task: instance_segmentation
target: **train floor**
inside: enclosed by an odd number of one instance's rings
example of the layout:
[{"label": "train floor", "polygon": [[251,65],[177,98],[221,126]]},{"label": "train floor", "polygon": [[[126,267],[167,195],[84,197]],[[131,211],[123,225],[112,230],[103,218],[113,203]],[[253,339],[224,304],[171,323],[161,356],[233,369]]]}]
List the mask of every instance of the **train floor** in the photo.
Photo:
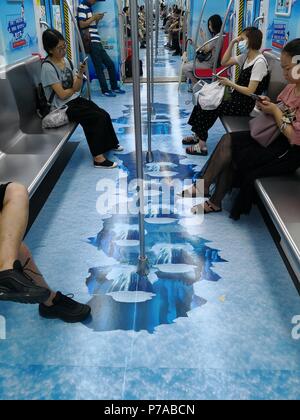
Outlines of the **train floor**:
[{"label": "train floor", "polygon": [[[103,98],[97,91],[93,91],[94,100],[111,113],[124,152],[110,155],[120,163],[118,169],[108,171],[94,170],[82,129],[78,129],[72,139],[80,144],[26,238],[38,265],[53,289],[75,294],[76,298],[91,305],[92,317],[83,324],[68,325],[58,321],[40,319],[36,306],[1,303],[0,313],[6,320],[6,340],[0,340],[0,399],[235,399],[300,399],[300,343],[292,338],[292,318],[300,313],[299,296],[258,209],[254,208],[250,216],[235,222],[228,218],[231,196],[226,201],[223,213],[208,216],[203,220],[190,214],[191,200],[174,199],[182,206],[179,213],[165,200],[162,205],[171,211],[168,216],[157,211],[157,203],[151,207],[146,217],[146,247],[150,265],[150,275],[139,279],[134,275],[138,254],[138,216],[128,209],[134,200],[133,189],[126,190],[126,185],[136,178],[133,125],[132,86],[126,85],[127,94],[114,99]],[[153,119],[153,146],[155,163],[145,166],[146,179],[154,188],[173,179],[191,179],[207,160],[201,157],[188,158],[181,144],[182,136],[189,133],[187,122],[192,106],[184,84],[179,94],[176,82],[155,85],[155,115]],[[209,148],[211,153],[224,131],[218,122],[210,133]],[[142,90],[144,131],[146,132],[146,84]],[[147,203],[161,195],[158,187]],[[107,198],[103,187],[111,182]],[[116,212],[116,202],[123,211]]]}]

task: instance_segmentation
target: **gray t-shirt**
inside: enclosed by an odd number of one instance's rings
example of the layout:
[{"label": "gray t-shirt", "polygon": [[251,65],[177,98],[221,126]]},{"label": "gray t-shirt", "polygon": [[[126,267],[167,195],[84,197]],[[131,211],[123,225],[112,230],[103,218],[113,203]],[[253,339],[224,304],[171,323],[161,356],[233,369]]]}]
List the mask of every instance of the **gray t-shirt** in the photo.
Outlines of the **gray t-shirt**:
[{"label": "gray t-shirt", "polygon": [[[76,75],[76,71],[72,69],[71,65],[67,59],[65,59],[65,67],[63,70],[59,67],[54,64],[55,69],[51,64],[46,62],[42,65],[41,80],[48,101],[53,91],[51,87],[54,84],[61,83],[64,89],[68,89],[72,88],[74,82],[74,78]],[[72,100],[73,100],[80,96],[79,91],[66,100],[61,99],[55,94],[52,104],[52,109],[60,108]],[[47,60],[50,61],[49,57]]]}]

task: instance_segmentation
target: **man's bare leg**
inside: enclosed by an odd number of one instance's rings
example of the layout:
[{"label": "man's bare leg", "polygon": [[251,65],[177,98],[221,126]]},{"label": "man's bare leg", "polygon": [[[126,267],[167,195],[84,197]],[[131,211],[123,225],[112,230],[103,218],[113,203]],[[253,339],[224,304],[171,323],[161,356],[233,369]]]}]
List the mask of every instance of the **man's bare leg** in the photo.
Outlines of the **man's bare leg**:
[{"label": "man's bare leg", "polygon": [[19,251],[27,228],[29,208],[29,202],[28,193],[25,187],[19,184],[13,183],[7,186],[4,202],[3,209],[0,215],[0,271],[12,269],[14,263],[19,257]]}]

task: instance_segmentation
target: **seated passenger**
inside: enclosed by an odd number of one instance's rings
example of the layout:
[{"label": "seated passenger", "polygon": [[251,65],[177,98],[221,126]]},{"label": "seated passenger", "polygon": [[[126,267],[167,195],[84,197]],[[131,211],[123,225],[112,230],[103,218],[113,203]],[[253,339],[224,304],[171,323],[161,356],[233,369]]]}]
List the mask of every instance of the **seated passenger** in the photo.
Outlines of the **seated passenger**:
[{"label": "seated passenger", "polygon": [[59,108],[65,105],[68,106],[67,114],[70,121],[78,123],[82,125],[94,162],[94,167],[99,168],[108,169],[115,168],[117,164],[106,159],[104,154],[111,150],[122,151],[123,149],[120,145],[114,130],[110,115],[91,101],[80,97],[80,93],[83,81],[83,76],[86,66],[82,64],[77,74],[72,70],[70,62],[65,58],[67,46],[64,38],[62,34],[55,30],[48,29],[43,34],[43,44],[48,56],[42,67],[41,79],[48,101],[54,91],[55,93],[52,103],[52,109]]},{"label": "seated passenger", "polygon": [[[204,47],[202,51],[208,54],[207,58],[201,62],[197,59],[196,66],[197,69],[213,69],[215,60],[216,52],[216,48],[218,41],[213,41]],[[218,15],[214,15],[209,18],[208,23],[208,30],[210,34],[212,39],[218,35],[219,35],[222,27],[222,18]],[[186,63],[183,67],[183,73],[188,81],[190,79],[193,85],[197,83],[198,79],[194,75],[194,62],[193,61]],[[207,40],[202,29],[201,34],[201,38],[203,45]]]},{"label": "seated passenger", "polygon": [[77,302],[59,292],[52,291],[39,271],[32,258],[30,251],[22,241],[26,231],[28,219],[29,207],[29,202],[27,190],[24,186],[14,183],[10,183],[5,185],[0,185],[0,301],[11,301],[19,303],[36,304],[40,303],[39,312],[42,317],[52,319],[56,318],[68,322],[81,322],[85,320],[89,317],[91,310],[89,306]]},{"label": "seated passenger", "polygon": [[[276,176],[295,172],[300,166],[300,89],[299,66],[294,58],[300,56],[300,39],[296,39],[287,44],[283,50],[281,57],[281,62],[285,79],[290,83],[278,97],[278,102],[283,103],[289,115],[288,119],[279,106],[266,97],[262,97],[265,102],[257,104],[262,112],[273,117],[281,132],[273,143],[266,148],[260,145],[256,140],[252,138],[250,133],[234,133],[224,136],[217,147],[204,174],[205,195],[209,196],[211,184],[215,183],[216,187],[211,199],[204,204],[204,213],[213,213],[222,211],[222,201],[226,194],[234,186],[238,186],[240,190],[231,212],[231,218],[238,220],[242,214],[246,214],[250,212],[255,194],[255,180],[259,178]],[[202,208],[197,206],[191,211],[198,212]],[[197,190],[193,187],[192,194],[197,194]]]},{"label": "seated passenger", "polygon": [[[255,107],[255,100],[250,96],[253,94],[261,95],[267,89],[269,81],[268,64],[260,49],[262,45],[263,35],[259,29],[251,27],[244,30],[241,36],[232,41],[222,60],[222,66],[226,67],[238,64],[241,70],[237,84],[226,78],[220,78],[220,83],[233,89],[230,100],[224,99],[221,104],[216,110],[208,111],[202,109],[199,104],[195,107],[188,123],[192,126],[192,130],[195,134],[191,137],[188,137],[183,140],[183,144],[188,145],[195,145],[188,148],[186,152],[191,155],[208,156],[208,151],[206,143],[208,138],[208,131],[214,124],[219,117],[224,115],[229,116],[249,116]],[[242,54],[237,57],[232,57],[234,45],[239,44],[239,49]]]}]

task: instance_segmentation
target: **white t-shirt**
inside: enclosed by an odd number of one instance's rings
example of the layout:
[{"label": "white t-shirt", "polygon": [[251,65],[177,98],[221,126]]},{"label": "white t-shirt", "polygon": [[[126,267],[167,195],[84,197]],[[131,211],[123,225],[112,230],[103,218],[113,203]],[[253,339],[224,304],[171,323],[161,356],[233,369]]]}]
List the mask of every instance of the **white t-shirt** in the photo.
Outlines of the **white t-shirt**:
[{"label": "white t-shirt", "polygon": [[235,58],[238,65],[242,68],[246,69],[254,65],[251,76],[251,81],[261,82],[266,75],[267,77],[268,71],[268,66],[267,61],[263,54],[258,55],[254,60],[250,61],[248,61],[247,56],[247,54],[243,54]]}]

